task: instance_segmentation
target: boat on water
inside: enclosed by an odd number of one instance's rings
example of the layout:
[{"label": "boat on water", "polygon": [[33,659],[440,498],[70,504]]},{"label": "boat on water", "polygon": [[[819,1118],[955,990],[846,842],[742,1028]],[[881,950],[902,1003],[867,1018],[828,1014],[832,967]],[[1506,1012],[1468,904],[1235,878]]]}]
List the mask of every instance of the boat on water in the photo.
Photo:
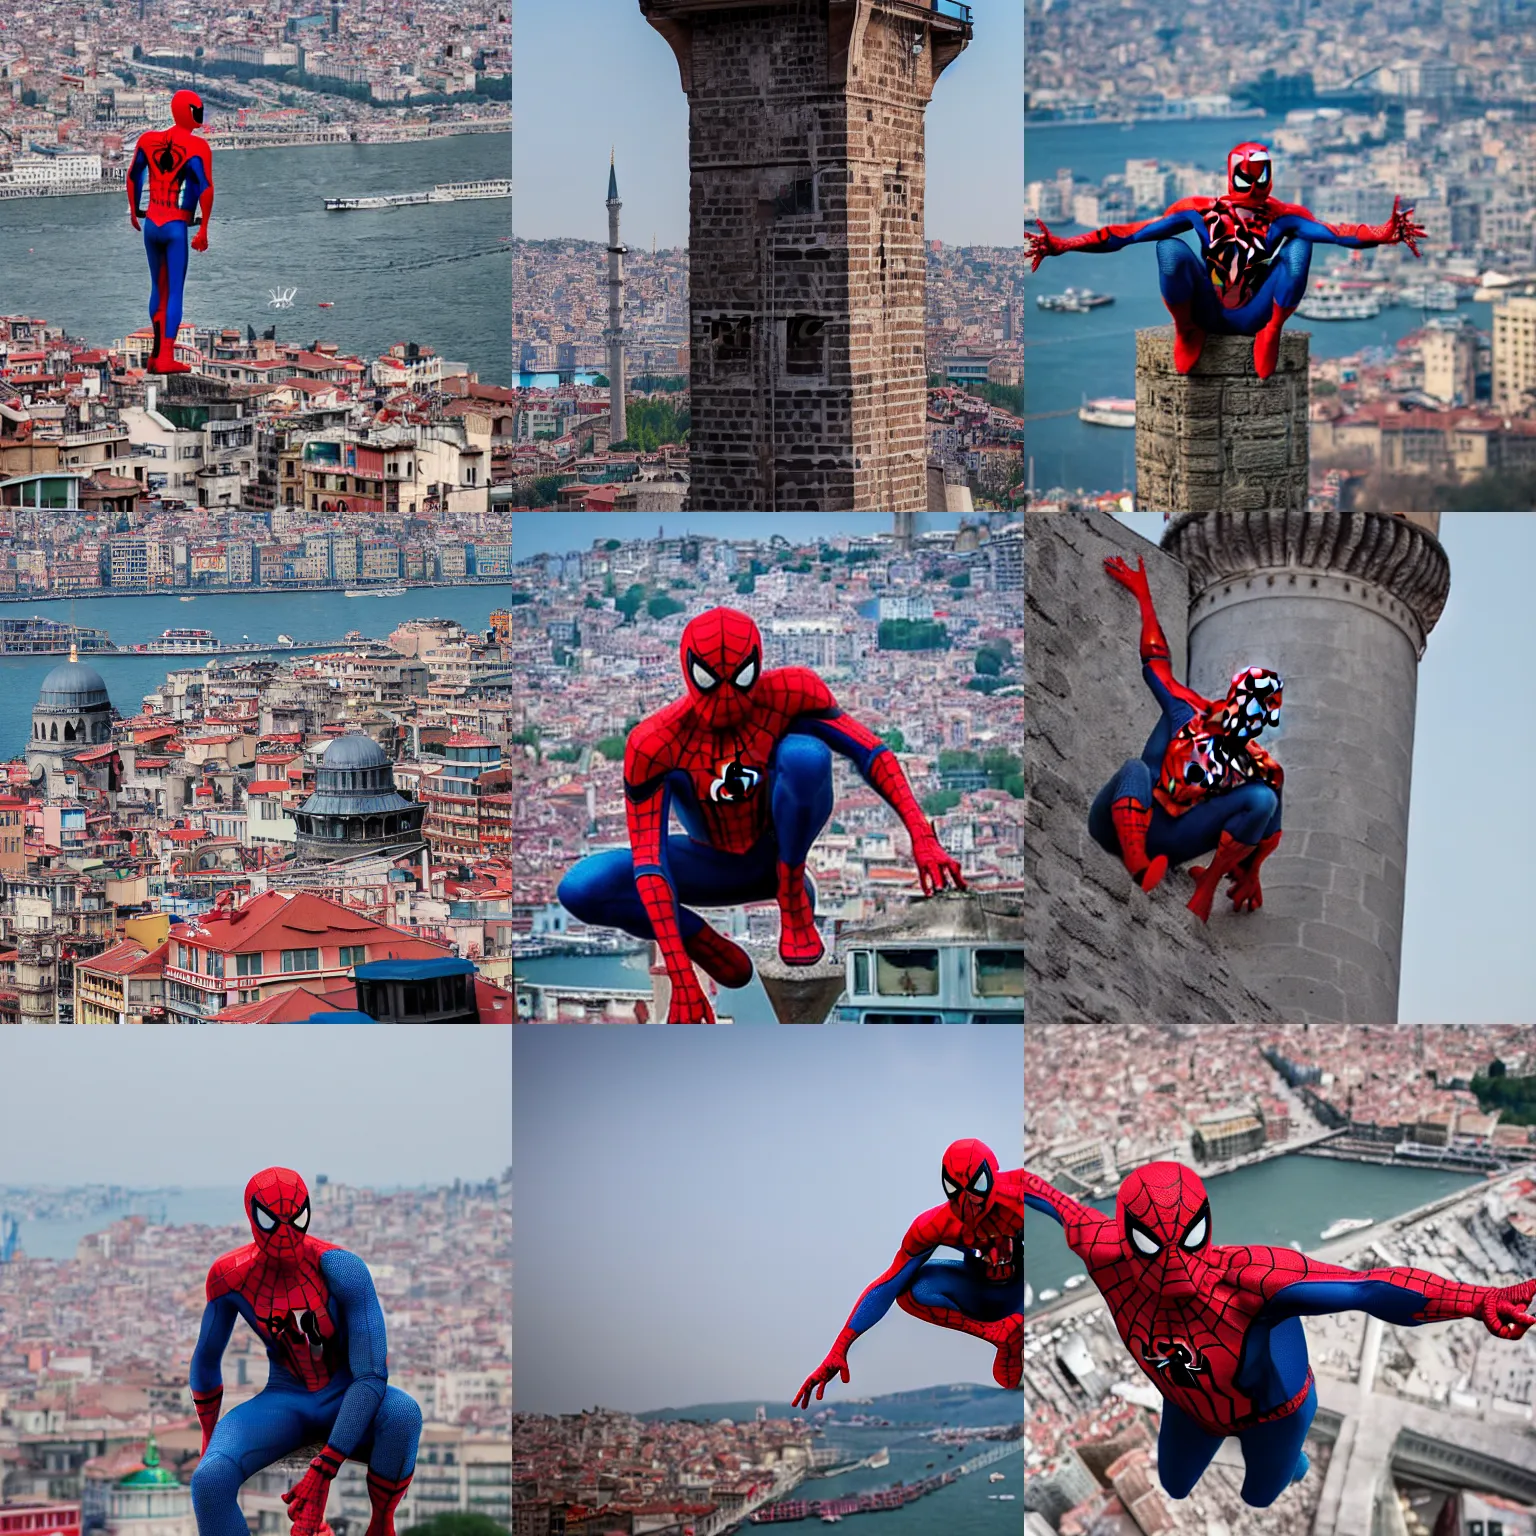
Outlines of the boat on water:
[{"label": "boat on water", "polygon": [[1454,312],[1457,308],[1461,298],[1460,290],[1452,283],[1441,281],[1429,281],[1405,286],[1397,292],[1397,301],[1404,306],[1442,312]]},{"label": "boat on water", "polygon": [[990,1474],[988,1479],[989,1483],[994,1483],[1001,1482],[1006,1480],[1006,1474],[999,1472],[994,1472]]},{"label": "boat on water", "polygon": [[216,652],[220,649],[220,642],[212,632],[205,629],[167,628],[158,639],[135,646],[133,650],[146,654],[189,655]]},{"label": "boat on water", "polygon": [[335,307],[334,301],[318,301],[316,307],[328,309]]},{"label": "boat on water", "polygon": [[510,198],[512,194],[511,178],[492,178],[480,180],[438,184],[428,191],[325,199],[326,211],[371,210],[496,198]]},{"label": "boat on water", "polygon": [[406,595],[407,589],[402,586],[384,586],[386,587],[351,589],[346,589],[344,595],[348,598],[379,597],[402,597]]},{"label": "boat on water", "polygon": [[988,1495],[989,1500],[993,1501],[1010,1502],[1015,1501],[1016,1496],[1010,1493]]},{"label": "boat on water", "polygon": [[1064,1289],[1068,1291],[1076,1290],[1087,1282],[1087,1275],[1079,1274],[1075,1274],[1064,1281]]},{"label": "boat on water", "polygon": [[1039,1292],[1039,1300],[1043,1303],[1050,1302],[1060,1298],[1061,1292],[1053,1288],[1049,1288]]},{"label": "boat on water", "polygon": [[1044,311],[1064,313],[1083,313],[1115,303],[1114,296],[1096,292],[1090,289],[1069,286],[1059,294],[1041,294],[1036,297],[1037,307]]},{"label": "boat on water", "polygon": [[1134,428],[1136,421],[1136,405],[1134,399],[1118,397],[1100,397],[1084,400],[1078,411],[1078,418],[1086,424],[1117,428]]},{"label": "boat on water", "polygon": [[1347,1217],[1336,1220],[1323,1230],[1320,1235],[1322,1240],[1329,1241],[1354,1231],[1361,1230],[1375,1224],[1372,1219]]},{"label": "boat on water", "polygon": [[119,649],[111,640],[107,631],[73,625],[35,615],[29,618],[0,620],[0,655],[35,655],[67,654],[73,645],[82,653],[112,653]]},{"label": "boat on water", "polygon": [[280,633],[277,638],[277,645],[284,647],[292,647],[297,643],[292,637],[286,634]]},{"label": "boat on water", "polygon": [[182,596],[177,600],[184,603],[189,603],[196,600],[195,596]]},{"label": "boat on water", "polygon": [[1321,286],[1308,292],[1297,306],[1297,313],[1305,319],[1323,321],[1344,321],[1372,319],[1380,314],[1382,307],[1381,297],[1369,290]]}]

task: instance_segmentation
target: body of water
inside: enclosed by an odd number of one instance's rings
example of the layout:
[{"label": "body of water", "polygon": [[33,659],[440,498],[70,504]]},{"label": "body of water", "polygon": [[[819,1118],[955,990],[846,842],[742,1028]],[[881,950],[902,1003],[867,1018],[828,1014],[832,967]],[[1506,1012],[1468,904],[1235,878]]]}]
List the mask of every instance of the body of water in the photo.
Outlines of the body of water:
[{"label": "body of water", "polygon": [[[131,1197],[123,1203],[84,1217],[33,1219],[18,1219],[19,1247],[29,1258],[62,1260],[73,1259],[80,1238],[105,1230],[128,1215],[143,1214],[158,1224],[173,1226],[203,1225],[245,1227],[242,1190],[233,1187],[153,1191]],[[4,1212],[4,1196],[0,1196],[0,1213]]]},{"label": "body of water", "polygon": [[[1296,1154],[1270,1160],[1210,1179],[1208,1186],[1212,1210],[1212,1238],[1218,1244],[1298,1245],[1309,1251],[1322,1246],[1321,1231],[1343,1217],[1388,1219],[1484,1181],[1473,1176],[1434,1170],[1337,1161]],[[1067,1248],[1059,1225],[1047,1215],[1026,1212],[1026,1277],[1036,1296],[1045,1289],[1062,1290],[1065,1279],[1086,1272],[1083,1263]],[[1109,1214],[1114,1212],[1114,1200],[1092,1203]]]},{"label": "body of water", "polygon": [[[1107,254],[1074,253],[1049,259],[1027,281],[1024,382],[1028,415],[1074,410],[1085,397],[1135,395],[1135,331],[1170,323],[1160,296],[1155,245],[1146,244]],[[1138,124],[1129,132],[1118,125],[1028,128],[1025,138],[1026,180],[1051,179],[1059,168],[1069,167],[1080,177],[1097,181],[1135,156],[1210,167],[1215,188],[1222,182],[1228,149],[1247,138],[1263,139],[1277,120],[1249,119],[1216,123]],[[1134,430],[1089,426],[1071,415],[1029,421],[1026,442],[1037,488],[1134,489]],[[1421,310],[1394,306],[1370,321],[1307,321],[1294,316],[1288,326],[1309,331],[1313,356],[1342,357],[1376,345],[1389,349],[1426,320]],[[1116,303],[1080,315],[1042,311],[1034,303],[1036,294],[1058,292],[1070,284],[1114,295]],[[1340,259],[1337,250],[1314,247],[1312,280]],[[1491,306],[1474,304],[1461,306],[1484,330],[1491,326]],[[1277,164],[1277,196],[1290,196],[1284,156]],[[1058,233],[1079,233],[1076,225],[1061,225]]]},{"label": "body of water", "polygon": [[516,375],[512,386],[520,389],[554,389],[563,384],[594,386],[599,376],[598,370],[581,369],[563,374],[556,372],[522,372]]},{"label": "body of water", "polygon": [[[201,594],[188,603],[176,595],[132,596],[50,600],[0,607],[0,615],[11,619],[37,615],[107,631],[115,644],[150,642],[172,627],[209,629],[222,641],[274,642],[283,632],[298,641],[339,639],[352,629],[381,640],[406,619],[437,617],[455,620],[471,630],[485,630],[491,610],[506,605],[511,587],[498,585],[409,589],[401,598],[346,598],[342,592],[261,592]],[[0,757],[20,756],[31,731],[31,714],[45,677],[64,658],[43,656],[0,656]],[[170,671],[205,664],[197,657],[87,655],[83,658],[104,677],[113,704],[125,718],[138,714],[143,696],[158,687]]]},{"label": "body of water", "polygon": [[[416,341],[498,383],[510,378],[510,200],[494,199],[327,214],[325,198],[426,190],[441,182],[509,177],[510,135],[496,132],[400,144],[311,146],[214,153],[216,190],[208,251],[190,255],[183,319],[198,326],[272,327],[284,341],[335,340],[344,352],[376,356],[394,342]],[[148,323],[149,278],[142,237],[131,228],[122,194],[9,199],[0,204],[0,311],[43,317],[102,347]],[[297,288],[291,309],[270,308],[269,290]]]}]

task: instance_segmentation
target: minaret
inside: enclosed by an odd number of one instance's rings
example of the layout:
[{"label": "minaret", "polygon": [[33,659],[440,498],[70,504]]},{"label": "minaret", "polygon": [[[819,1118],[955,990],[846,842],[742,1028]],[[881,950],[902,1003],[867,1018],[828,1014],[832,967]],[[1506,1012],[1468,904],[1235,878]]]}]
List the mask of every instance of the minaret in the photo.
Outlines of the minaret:
[{"label": "minaret", "polygon": [[610,395],[610,443],[617,443],[627,438],[623,312],[623,294],[624,290],[623,259],[625,248],[620,241],[620,210],[622,206],[617,187],[614,161],[611,153],[607,203],[609,232],[608,257],[609,321],[604,334],[607,345]]}]

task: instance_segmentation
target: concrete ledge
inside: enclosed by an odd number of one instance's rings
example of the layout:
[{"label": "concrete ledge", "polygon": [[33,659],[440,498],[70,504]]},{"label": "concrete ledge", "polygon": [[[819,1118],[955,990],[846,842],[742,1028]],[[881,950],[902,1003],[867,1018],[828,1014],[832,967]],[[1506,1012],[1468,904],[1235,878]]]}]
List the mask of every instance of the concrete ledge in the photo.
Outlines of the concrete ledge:
[{"label": "concrete ledge", "polygon": [[787,965],[780,958],[775,947],[759,944],[750,947],[755,969],[781,1024],[822,1024],[845,988],[844,964],[829,951],[814,966]]}]

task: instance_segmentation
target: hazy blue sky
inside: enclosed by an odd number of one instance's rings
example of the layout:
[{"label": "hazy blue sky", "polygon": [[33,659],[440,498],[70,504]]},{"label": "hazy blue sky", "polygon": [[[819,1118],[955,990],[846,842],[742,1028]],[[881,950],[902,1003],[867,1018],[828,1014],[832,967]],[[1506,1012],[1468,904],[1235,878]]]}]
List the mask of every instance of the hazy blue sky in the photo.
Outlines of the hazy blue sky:
[{"label": "hazy blue sky", "polygon": [[[514,230],[519,237],[607,240],[606,188],[610,149],[616,148],[625,242],[633,248],[684,246],[688,237],[688,112],[676,62],[664,39],[641,16],[638,0],[513,0]],[[974,41],[942,74],[926,116],[926,235],[950,244],[1021,244],[1023,7],[1018,0],[973,0]]]},{"label": "hazy blue sky", "polygon": [[[1536,975],[1530,963],[1530,922],[1536,907],[1536,836],[1522,798],[1527,765],[1536,749],[1536,726],[1526,674],[1536,649],[1536,606],[1530,590],[1536,568],[1536,513],[1451,513],[1442,515],[1440,536],[1451,561],[1450,597],[1420,666],[1408,856],[1399,1016],[1402,1022],[1505,1022],[1536,1017]],[[1154,542],[1162,536],[1163,515],[1142,513],[1122,519]]]},{"label": "hazy blue sky", "polygon": [[[754,513],[519,513],[513,516],[513,556],[516,561],[535,553],[563,553],[590,548],[593,539],[654,537],[659,527],[670,538],[691,532],[722,537],[759,537],[766,533],[780,533],[791,542],[848,534],[863,535],[889,532],[893,525],[891,513],[774,513],[770,520]],[[919,514],[919,531],[958,527],[961,514]]]},{"label": "hazy blue sky", "polygon": [[510,1028],[279,1026],[261,1027],[0,1030],[0,1184],[242,1185],[260,1167],[282,1164],[354,1184],[409,1186],[495,1177],[510,1161]]},{"label": "hazy blue sky", "polygon": [[[697,1030],[551,1029],[518,1028],[514,1048],[515,1245],[514,1402],[523,1411],[567,1412],[599,1404],[630,1411],[750,1398],[787,1400],[823,1358],[864,1287],[889,1265],[912,1218],[943,1201],[939,1160],[950,1141],[971,1134],[988,1142],[1007,1168],[1022,1162],[1022,1030],[1005,1028]],[[850,1350],[851,1383],[828,1388],[828,1400],[958,1381],[991,1384],[992,1347],[917,1321],[895,1308]]]}]

